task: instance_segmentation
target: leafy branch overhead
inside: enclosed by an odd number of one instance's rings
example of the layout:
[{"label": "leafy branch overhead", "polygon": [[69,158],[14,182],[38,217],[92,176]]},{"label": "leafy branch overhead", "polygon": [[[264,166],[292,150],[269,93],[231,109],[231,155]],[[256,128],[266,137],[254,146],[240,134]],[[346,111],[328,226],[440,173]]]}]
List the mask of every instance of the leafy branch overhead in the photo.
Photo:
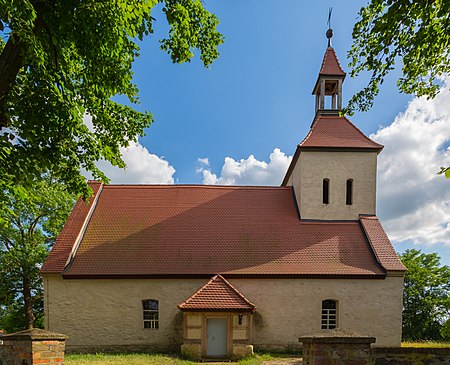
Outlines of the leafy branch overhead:
[{"label": "leafy branch overhead", "polygon": [[367,86],[351,98],[345,112],[351,114],[355,110],[366,111],[371,108],[380,86],[389,72],[394,69],[396,62],[401,62],[403,76],[398,79],[397,84],[400,91],[409,94],[414,94],[431,98],[435,97],[441,87],[439,79],[442,75],[450,73],[450,2],[446,0],[433,1],[387,0],[371,0],[369,4],[360,10],[358,22],[354,25],[353,32],[354,42],[348,54],[350,60],[351,74],[352,78],[367,70],[370,74],[370,80]]},{"label": "leafy branch overhead", "polygon": [[[94,165],[97,160],[104,159],[119,167],[125,167],[119,149],[136,140],[152,122],[152,114],[139,111],[134,108],[139,102],[138,87],[133,81],[132,63],[139,54],[138,41],[153,32],[153,9],[159,2],[170,27],[169,33],[161,42],[161,48],[169,54],[174,63],[189,62],[198,48],[203,65],[208,66],[219,56],[217,48],[223,41],[223,36],[217,32],[218,18],[206,10],[200,0],[117,0],[105,1],[87,0],[0,0],[0,24],[4,37],[0,43],[0,187],[6,187],[16,183],[30,182],[43,171],[51,171],[54,176],[64,182],[73,193],[89,196],[89,190],[80,171],[84,169],[91,172],[95,178],[107,181],[106,176]],[[118,94],[126,96],[132,106],[119,104],[111,99]],[[88,126],[83,117],[87,114],[92,115],[92,126]]]}]

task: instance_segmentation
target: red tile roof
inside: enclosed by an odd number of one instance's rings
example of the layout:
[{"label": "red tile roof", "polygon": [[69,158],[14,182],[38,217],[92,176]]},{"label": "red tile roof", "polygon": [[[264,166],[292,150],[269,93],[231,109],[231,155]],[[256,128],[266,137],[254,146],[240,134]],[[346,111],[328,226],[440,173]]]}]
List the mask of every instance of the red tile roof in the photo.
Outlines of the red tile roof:
[{"label": "red tile roof", "polygon": [[360,221],[362,226],[370,243],[379,263],[388,271],[405,271],[406,269],[396,254],[394,249],[381,224],[376,216],[366,216],[360,215]]},{"label": "red tile roof", "polygon": [[63,271],[71,255],[72,250],[77,241],[78,237],[83,230],[83,226],[87,223],[87,218],[94,207],[96,198],[102,186],[101,182],[93,181],[89,181],[89,185],[93,191],[93,196],[91,197],[88,205],[80,198],[75,205],[66,223],[56,240],[50,253],[41,270],[42,273],[59,273]]},{"label": "red tile roof", "polygon": [[328,47],[325,52],[319,75],[345,76],[346,74],[342,68],[334,50],[332,47]]},{"label": "red tile roof", "polygon": [[87,210],[78,203],[43,268],[43,273],[60,272],[67,278],[86,277],[124,277],[211,276],[218,273],[233,276],[289,275],[306,276],[355,276],[384,277],[385,271],[377,261],[361,226],[358,221],[331,222],[323,221],[299,221],[292,187],[249,187],[165,185],[105,185],[99,194],[98,200],[73,260],[62,272],[70,256],[70,244],[74,245]]},{"label": "red tile roof", "polygon": [[179,309],[185,311],[207,311],[211,310],[218,311],[253,311],[256,306],[247,299],[225,279],[220,275],[216,275],[207,283],[178,306]]},{"label": "red tile roof", "polygon": [[381,151],[383,146],[373,141],[369,138],[345,117],[336,115],[328,115],[318,114],[315,119],[308,134],[305,138],[299,145],[300,148],[340,148],[365,149]]}]

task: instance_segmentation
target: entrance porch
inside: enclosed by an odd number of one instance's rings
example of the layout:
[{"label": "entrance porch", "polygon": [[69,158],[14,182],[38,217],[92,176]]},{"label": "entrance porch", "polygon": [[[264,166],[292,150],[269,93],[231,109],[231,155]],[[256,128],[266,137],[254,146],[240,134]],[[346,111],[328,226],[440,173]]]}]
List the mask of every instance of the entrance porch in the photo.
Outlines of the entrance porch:
[{"label": "entrance porch", "polygon": [[227,281],[221,275],[216,275],[205,285],[177,307],[184,312],[183,321],[183,343],[180,349],[183,355],[192,359],[234,359],[244,357],[253,354],[253,347],[251,343],[251,314],[255,309],[255,305],[249,301]]}]

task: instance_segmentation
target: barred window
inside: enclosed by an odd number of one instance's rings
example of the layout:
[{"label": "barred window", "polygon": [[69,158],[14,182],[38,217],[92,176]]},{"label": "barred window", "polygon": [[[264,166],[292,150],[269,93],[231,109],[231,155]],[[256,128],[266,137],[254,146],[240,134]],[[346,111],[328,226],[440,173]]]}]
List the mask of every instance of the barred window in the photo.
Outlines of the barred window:
[{"label": "barred window", "polygon": [[334,300],[327,299],[329,300],[326,300],[322,301],[322,307],[321,328],[324,329],[332,329],[337,328],[337,302]]},{"label": "barred window", "polygon": [[153,329],[158,329],[159,327],[159,310],[158,301],[156,300],[151,299],[149,300],[144,300],[142,301],[143,311],[143,316],[144,328]]}]

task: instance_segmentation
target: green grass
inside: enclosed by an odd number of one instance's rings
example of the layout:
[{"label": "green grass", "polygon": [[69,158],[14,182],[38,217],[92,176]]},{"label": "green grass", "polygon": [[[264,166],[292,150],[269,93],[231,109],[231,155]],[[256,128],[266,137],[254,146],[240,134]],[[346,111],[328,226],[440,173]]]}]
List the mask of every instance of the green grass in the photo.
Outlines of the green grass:
[{"label": "green grass", "polygon": [[192,365],[197,363],[165,355],[149,354],[103,354],[70,354],[65,356],[65,365],[121,365],[125,364],[130,365]]},{"label": "green grass", "polygon": [[439,342],[427,341],[423,341],[421,342],[402,342],[401,347],[412,348],[450,348],[450,343],[448,342]]},{"label": "green grass", "polygon": [[[181,359],[175,356],[162,355],[156,354],[69,354],[65,356],[65,364],[68,365],[131,365],[198,365],[198,363]],[[268,354],[255,354],[255,355],[241,360],[233,364],[244,365],[259,365],[264,361],[274,360],[281,356]]]}]

